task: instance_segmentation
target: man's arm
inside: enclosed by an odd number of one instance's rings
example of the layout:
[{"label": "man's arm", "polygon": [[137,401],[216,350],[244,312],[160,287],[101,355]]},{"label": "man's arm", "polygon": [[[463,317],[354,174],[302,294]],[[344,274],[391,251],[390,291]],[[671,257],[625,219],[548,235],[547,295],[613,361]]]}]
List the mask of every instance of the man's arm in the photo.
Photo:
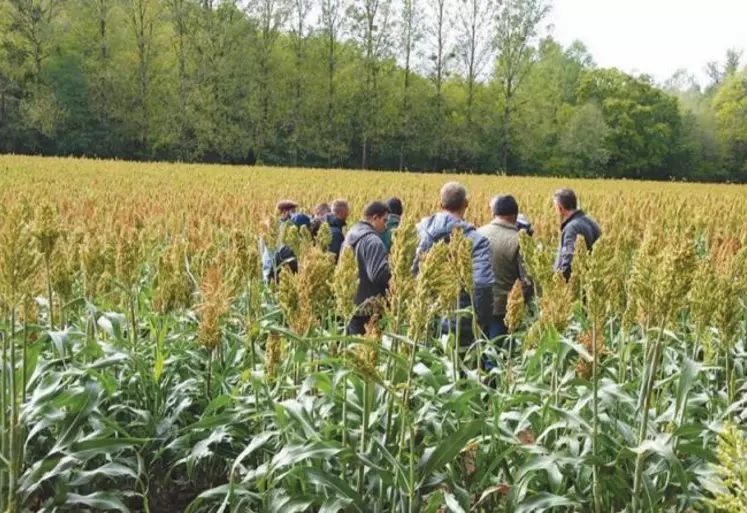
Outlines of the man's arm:
[{"label": "man's arm", "polygon": [[562,272],[566,280],[570,278],[573,256],[575,249],[576,239],[579,233],[575,225],[571,224],[561,233],[561,242],[555,267],[555,271]]},{"label": "man's arm", "polygon": [[337,229],[332,230],[332,239],[329,246],[328,250],[333,253],[339,258],[344,238],[341,229],[337,228]]},{"label": "man's arm", "polygon": [[526,272],[526,271],[523,259],[517,248],[517,253],[516,257],[519,277],[521,283],[523,295],[525,303],[529,303],[534,295],[534,286]]},{"label": "man's arm", "polygon": [[492,266],[492,261],[489,241],[484,237],[480,236],[474,243],[473,250],[473,272],[475,292],[474,293],[474,305],[476,312],[478,323],[484,330],[489,323],[492,316],[493,308],[493,286],[495,283],[495,277]]},{"label": "man's arm", "polygon": [[419,242],[418,246],[416,250],[415,259],[413,263],[413,274],[416,275],[419,273],[419,264],[421,255],[429,249],[430,249],[433,244],[433,241],[427,233],[421,234],[419,232]]}]

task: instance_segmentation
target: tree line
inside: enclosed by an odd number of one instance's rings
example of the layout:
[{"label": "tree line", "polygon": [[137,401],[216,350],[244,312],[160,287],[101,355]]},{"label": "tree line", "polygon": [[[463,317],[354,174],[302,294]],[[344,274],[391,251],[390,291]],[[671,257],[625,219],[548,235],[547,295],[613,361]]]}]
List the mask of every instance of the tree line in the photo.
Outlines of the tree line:
[{"label": "tree line", "polygon": [[546,24],[551,5],[544,0],[249,0],[245,2],[204,0],[0,0],[0,151],[109,158],[431,171],[451,170],[492,173],[747,182],[747,68],[741,68],[739,51],[730,50],[723,63],[707,63],[710,84],[703,88],[684,70],[659,85],[651,77],[598,68],[581,41],[565,47],[552,38]]}]

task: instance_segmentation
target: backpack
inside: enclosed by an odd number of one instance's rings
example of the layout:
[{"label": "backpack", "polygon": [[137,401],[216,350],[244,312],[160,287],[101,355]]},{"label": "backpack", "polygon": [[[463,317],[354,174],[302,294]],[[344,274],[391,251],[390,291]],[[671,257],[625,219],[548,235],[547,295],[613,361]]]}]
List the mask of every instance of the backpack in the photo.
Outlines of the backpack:
[{"label": "backpack", "polygon": [[288,269],[294,274],[298,273],[298,261],[292,249],[287,245],[281,245],[275,252],[273,256],[273,266],[270,270],[269,275],[269,280],[274,280],[277,282],[279,278],[279,274],[282,269]]},{"label": "backpack", "polygon": [[[443,240],[446,245],[450,244],[452,231],[457,228],[452,227],[452,229],[448,231],[442,231],[437,233],[433,238],[433,246],[439,242]],[[465,236],[466,236],[476,229],[472,226],[468,226],[462,230]]]}]

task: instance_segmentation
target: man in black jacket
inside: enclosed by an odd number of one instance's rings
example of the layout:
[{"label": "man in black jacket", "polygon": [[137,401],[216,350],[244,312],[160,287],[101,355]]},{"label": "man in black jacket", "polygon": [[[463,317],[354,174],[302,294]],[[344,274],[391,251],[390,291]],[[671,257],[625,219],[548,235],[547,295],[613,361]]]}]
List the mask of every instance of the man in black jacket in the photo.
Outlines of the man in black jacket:
[{"label": "man in black jacket", "polygon": [[335,257],[338,261],[344,240],[343,229],[345,228],[347,219],[349,214],[349,206],[346,200],[338,199],[332,204],[332,214],[327,219],[328,224],[329,224],[332,237],[328,250],[329,251],[335,254]]},{"label": "man in black jacket", "polygon": [[556,272],[562,272],[566,279],[570,278],[572,267],[573,256],[578,235],[582,235],[590,252],[601,235],[601,230],[595,221],[588,217],[583,211],[578,209],[576,193],[570,189],[560,189],[554,193],[554,202],[556,210],[560,216],[561,226],[561,239],[554,267]]},{"label": "man in black jacket", "polygon": [[374,201],[365,208],[363,220],[352,226],[345,239],[344,246],[350,246],[355,253],[358,269],[359,286],[355,299],[355,304],[361,307],[351,321],[349,328],[349,334],[363,334],[366,323],[371,319],[371,313],[366,310],[366,303],[379,296],[384,296],[387,291],[391,275],[387,257],[388,253],[385,245],[379,235],[385,231],[390,210],[384,202]]}]

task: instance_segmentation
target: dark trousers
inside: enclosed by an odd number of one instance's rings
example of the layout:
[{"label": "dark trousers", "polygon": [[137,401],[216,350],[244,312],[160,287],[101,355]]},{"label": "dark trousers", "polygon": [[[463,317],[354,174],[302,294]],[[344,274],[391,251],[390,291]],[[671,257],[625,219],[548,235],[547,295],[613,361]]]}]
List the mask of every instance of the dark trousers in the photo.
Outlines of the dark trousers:
[{"label": "dark trousers", "polygon": [[371,316],[354,316],[351,320],[348,325],[348,334],[353,335],[365,335],[365,328],[366,324],[371,320]]}]

